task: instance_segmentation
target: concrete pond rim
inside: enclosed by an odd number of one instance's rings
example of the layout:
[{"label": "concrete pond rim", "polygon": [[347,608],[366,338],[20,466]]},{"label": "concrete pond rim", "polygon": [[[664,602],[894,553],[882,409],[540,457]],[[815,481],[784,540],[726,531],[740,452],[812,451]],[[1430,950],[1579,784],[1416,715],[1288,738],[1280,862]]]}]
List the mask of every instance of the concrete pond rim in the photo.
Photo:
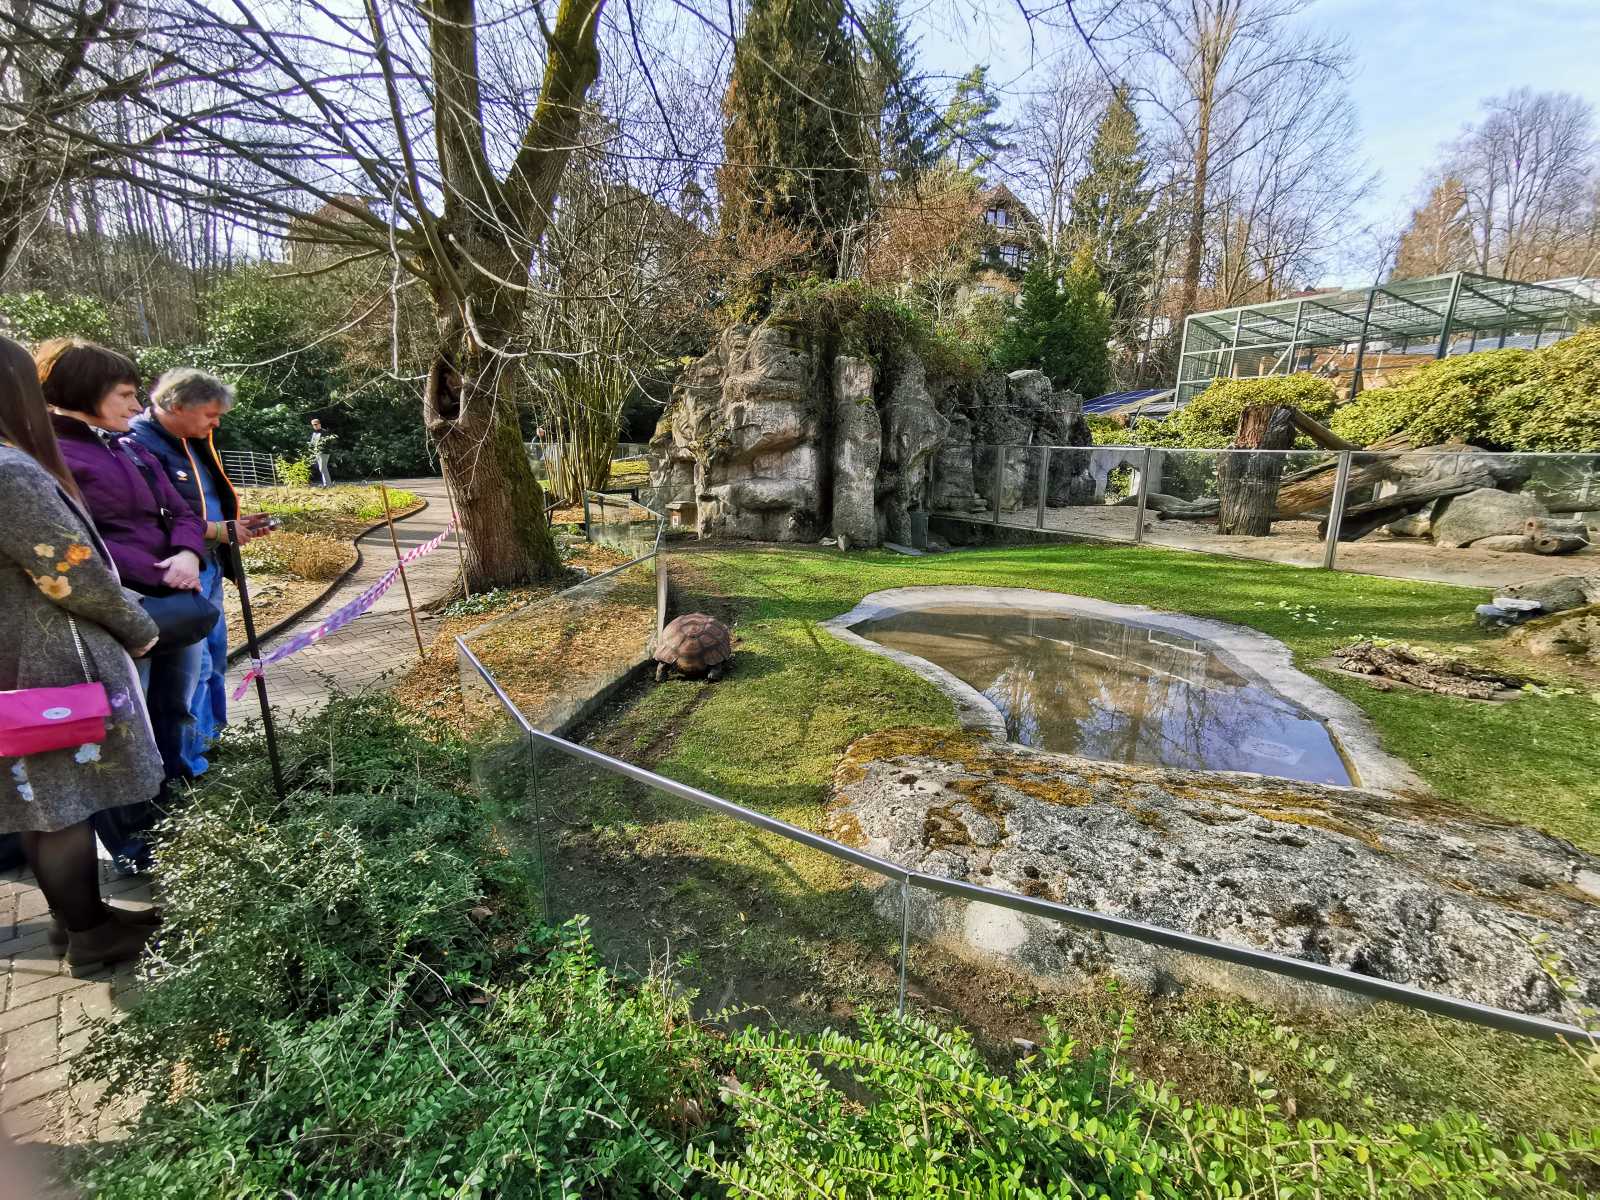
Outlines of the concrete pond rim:
[{"label": "concrete pond rim", "polygon": [[923,658],[870,641],[850,628],[863,622],[948,604],[1009,608],[1024,613],[1101,618],[1202,640],[1261,680],[1270,689],[1324,724],[1348,769],[1353,787],[1416,796],[1430,795],[1430,789],[1406,763],[1383,750],[1376,729],[1356,705],[1295,667],[1290,647],[1263,632],[1240,625],[1205,618],[1038,589],[985,586],[930,585],[885,589],[870,594],[848,612],[820,623],[821,627],[843,642],[895,662],[935,684],[954,702],[960,726],[996,742],[1007,742],[1006,722],[999,708],[983,694],[942,667]]}]

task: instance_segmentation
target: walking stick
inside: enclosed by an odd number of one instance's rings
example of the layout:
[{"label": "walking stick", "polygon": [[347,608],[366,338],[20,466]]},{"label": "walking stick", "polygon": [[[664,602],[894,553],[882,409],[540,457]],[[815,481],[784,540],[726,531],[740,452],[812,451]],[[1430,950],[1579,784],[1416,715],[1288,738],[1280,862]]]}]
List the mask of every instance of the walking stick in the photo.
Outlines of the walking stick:
[{"label": "walking stick", "polygon": [[386,485],[380,483],[379,487],[382,495],[389,535],[395,555],[419,654],[419,659],[425,658],[425,650],[405,569],[394,528],[393,517]]},{"label": "walking stick", "polygon": [[224,544],[234,569],[234,576],[239,594],[249,660],[252,666],[257,668],[254,680],[261,713],[274,790],[280,802],[286,798],[274,724],[267,694],[264,671],[259,667],[260,651],[255,628],[244,564],[236,542],[230,541]]}]

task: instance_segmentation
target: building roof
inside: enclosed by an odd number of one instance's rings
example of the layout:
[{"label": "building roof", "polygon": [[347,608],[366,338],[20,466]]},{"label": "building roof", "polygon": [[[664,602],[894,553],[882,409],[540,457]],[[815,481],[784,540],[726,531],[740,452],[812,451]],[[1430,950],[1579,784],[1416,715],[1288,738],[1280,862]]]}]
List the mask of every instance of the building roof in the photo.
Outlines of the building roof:
[{"label": "building roof", "polygon": [[1170,387],[1123,391],[1105,394],[1084,402],[1083,411],[1086,415],[1129,415],[1154,410],[1167,411],[1171,406],[1169,402],[1174,390]]}]

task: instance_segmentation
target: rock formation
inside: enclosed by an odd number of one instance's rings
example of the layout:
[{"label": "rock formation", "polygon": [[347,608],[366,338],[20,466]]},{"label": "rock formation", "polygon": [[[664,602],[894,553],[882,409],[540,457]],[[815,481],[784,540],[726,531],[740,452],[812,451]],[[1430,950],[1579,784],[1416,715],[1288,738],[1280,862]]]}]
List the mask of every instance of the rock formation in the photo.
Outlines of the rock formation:
[{"label": "rock formation", "polygon": [[[830,815],[835,835],[912,869],[1365,973],[1516,1011],[1573,1019],[1579,1006],[1600,1004],[1600,860],[1536,829],[1493,822],[1431,801],[1254,776],[1117,765],[982,741],[971,733],[893,729],[857,740],[838,767]],[[1267,1000],[1337,1001],[1329,991],[1025,914],[913,890],[912,933],[976,958],[992,957],[1057,980],[1107,969],[1155,991],[1174,984],[1199,983]],[[1550,951],[1579,982],[1577,996],[1563,996],[1539,962]],[[883,892],[883,908],[898,920],[898,887]]]},{"label": "rock formation", "polygon": [[692,517],[699,535],[784,541],[812,540],[830,533],[854,548],[910,540],[912,511],[987,512],[995,495],[1007,513],[1037,504],[1041,471],[1049,469],[1044,491],[1050,505],[1085,502],[1095,494],[1087,450],[1056,450],[1045,467],[1040,445],[1087,447],[1091,440],[1077,395],[1056,391],[1040,371],[986,372],[971,380],[928,376],[923,362],[911,353],[898,353],[887,367],[858,357],[821,351],[798,326],[771,321],[727,329],[708,353],[686,370],[650,444],[651,490],[645,502]]}]

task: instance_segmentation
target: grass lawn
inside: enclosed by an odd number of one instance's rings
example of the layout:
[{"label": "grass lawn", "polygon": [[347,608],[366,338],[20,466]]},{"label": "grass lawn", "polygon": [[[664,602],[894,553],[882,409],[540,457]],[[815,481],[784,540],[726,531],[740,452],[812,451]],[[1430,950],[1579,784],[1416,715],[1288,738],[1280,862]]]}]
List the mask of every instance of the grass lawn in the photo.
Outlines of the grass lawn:
[{"label": "grass lawn", "polygon": [[[932,685],[889,661],[845,645],[815,627],[879,589],[919,584],[985,584],[1046,589],[1239,622],[1285,640],[1303,667],[1357,634],[1381,635],[1459,653],[1491,655],[1496,641],[1472,626],[1473,591],[1132,547],[1066,546],[975,551],[919,559],[796,548],[687,552],[671,555],[676,611],[704,610],[733,620],[739,641],[734,670],[724,682],[644,684],[587,729],[587,740],[604,750],[804,827],[825,829],[823,807],[840,753],[862,733],[899,725],[954,726],[953,705]],[[640,967],[666,959],[707,1010],[750,1003],[795,1028],[847,1021],[859,1004],[893,1005],[897,927],[873,881],[837,861],[578,763],[553,756],[503,778],[524,780],[547,855],[552,916],[588,912],[606,955]],[[1086,1044],[1103,1044],[1130,1015],[1136,1031],[1128,1053],[1142,1068],[1196,1097],[1249,1100],[1245,1065],[1265,1068],[1300,1109],[1359,1123],[1373,1115],[1421,1117],[1450,1105],[1469,1107],[1507,1130],[1561,1129],[1600,1122],[1600,1082],[1569,1052],[1380,1006],[1349,1015],[1285,1014],[1198,989],[1155,998],[1113,984],[1064,991],[1036,979],[956,959],[936,945],[913,945],[910,974],[912,1007],[971,1026],[998,1053],[1055,1019]],[[1313,671],[1368,712],[1389,750],[1410,762],[1444,798],[1503,817],[1531,822],[1600,850],[1600,785],[1593,766],[1600,707],[1588,693],[1533,695],[1501,707],[1401,691],[1382,693],[1354,680]],[[1375,1106],[1369,1111],[1349,1100],[1274,1032],[1287,1022],[1306,1043],[1327,1045]]]},{"label": "grass lawn", "polygon": [[[816,630],[815,623],[841,614],[870,592],[900,586],[977,584],[1035,588],[1208,617],[1254,627],[1286,642],[1299,665],[1362,708],[1379,731],[1385,749],[1409,762],[1441,797],[1492,815],[1532,824],[1600,853],[1600,692],[1543,664],[1505,664],[1573,694],[1531,695],[1509,704],[1492,705],[1398,689],[1383,693],[1358,680],[1309,666],[1358,635],[1379,636],[1493,660],[1500,638],[1473,626],[1472,607],[1487,597],[1473,590],[1135,547],[1077,545],[968,551],[916,559],[880,553],[848,555],[800,549],[681,554],[675,560],[682,607],[698,594],[736,617],[740,639],[737,689],[712,690],[699,704],[661,768],[758,807],[819,804],[838,756],[856,735],[897,724],[954,724],[953,707],[931,684]],[[646,704],[671,705],[669,696],[650,697]]]}]

